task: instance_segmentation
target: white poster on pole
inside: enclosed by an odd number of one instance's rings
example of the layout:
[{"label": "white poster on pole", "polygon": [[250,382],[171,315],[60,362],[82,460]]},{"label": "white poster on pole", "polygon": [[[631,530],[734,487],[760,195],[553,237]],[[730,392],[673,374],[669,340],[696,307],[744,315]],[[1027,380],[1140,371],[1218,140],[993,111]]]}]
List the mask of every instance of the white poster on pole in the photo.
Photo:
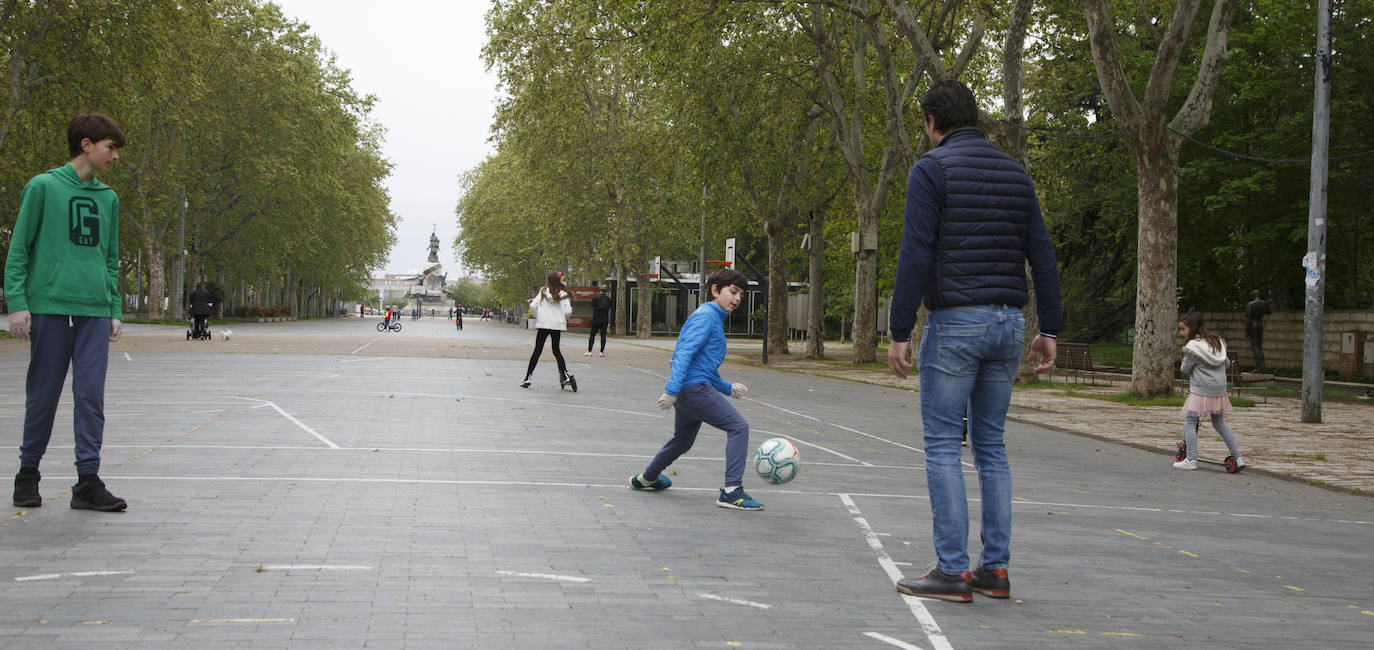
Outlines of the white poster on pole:
[{"label": "white poster on pole", "polygon": [[736,242],[736,238],[727,238],[725,245],[725,260],[730,268],[734,269],[735,262]]}]

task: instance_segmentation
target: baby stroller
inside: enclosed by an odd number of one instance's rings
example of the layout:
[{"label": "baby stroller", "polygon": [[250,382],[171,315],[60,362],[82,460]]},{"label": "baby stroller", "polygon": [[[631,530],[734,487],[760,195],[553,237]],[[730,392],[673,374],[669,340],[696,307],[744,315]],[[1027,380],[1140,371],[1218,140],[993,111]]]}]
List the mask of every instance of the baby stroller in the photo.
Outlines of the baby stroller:
[{"label": "baby stroller", "polygon": [[191,329],[188,329],[186,334],[187,340],[212,340],[211,332],[208,326],[208,315],[188,315],[187,318],[191,323]]}]

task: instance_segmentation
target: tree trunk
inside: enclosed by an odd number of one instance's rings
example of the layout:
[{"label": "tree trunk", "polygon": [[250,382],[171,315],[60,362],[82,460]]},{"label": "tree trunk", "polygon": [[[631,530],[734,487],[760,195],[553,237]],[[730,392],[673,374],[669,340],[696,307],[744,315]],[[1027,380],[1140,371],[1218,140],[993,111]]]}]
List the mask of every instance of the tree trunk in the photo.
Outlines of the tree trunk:
[{"label": "tree trunk", "polygon": [[[638,302],[636,312],[636,339],[649,339],[652,335],[652,283],[649,277],[640,275],[637,285],[638,293]],[[645,264],[644,269],[649,265]]]},{"label": "tree trunk", "polygon": [[[857,254],[855,280],[855,310],[852,334],[854,363],[867,363],[876,361],[876,311],[877,305],[876,296],[877,250],[865,250]],[[860,233],[866,233],[865,224],[870,223],[861,210],[860,217]],[[876,243],[876,215],[872,215],[871,226],[872,236]]]},{"label": "tree trunk", "polygon": [[807,338],[804,357],[810,359],[820,358],[824,356],[824,305],[825,301],[823,256],[824,252],[824,211],[817,210],[811,213],[808,226],[810,246],[808,264],[808,276],[809,294],[807,321]]},{"label": "tree trunk", "polygon": [[617,287],[615,302],[615,309],[614,334],[618,336],[624,336],[628,330],[628,299],[629,299],[626,270],[622,261],[618,259],[615,262],[615,272]]},{"label": "tree trunk", "polygon": [[165,314],[163,303],[165,288],[165,271],[163,251],[155,241],[150,241],[147,247],[148,281],[148,318],[154,320],[162,319]]},{"label": "tree trunk", "polygon": [[1131,392],[1146,396],[1172,394],[1174,340],[1178,318],[1176,253],[1177,247],[1178,159],[1179,146],[1166,136],[1137,147],[1138,201],[1139,206],[1136,326]]},{"label": "tree trunk", "polygon": [[788,309],[788,268],[783,228],[779,227],[779,223],[791,223],[790,215],[778,214],[775,219],[764,223],[768,252],[768,304],[769,316],[767,324],[769,341],[769,354],[789,354],[787,313]]}]

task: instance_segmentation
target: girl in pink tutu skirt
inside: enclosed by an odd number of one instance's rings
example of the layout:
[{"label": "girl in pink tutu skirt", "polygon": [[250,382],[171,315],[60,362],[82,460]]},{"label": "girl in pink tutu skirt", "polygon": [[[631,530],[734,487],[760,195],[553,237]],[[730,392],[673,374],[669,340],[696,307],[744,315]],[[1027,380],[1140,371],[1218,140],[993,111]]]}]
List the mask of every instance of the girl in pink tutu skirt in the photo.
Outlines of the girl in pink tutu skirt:
[{"label": "girl in pink tutu skirt", "polygon": [[1192,470],[1197,469],[1197,435],[1200,417],[1209,416],[1213,427],[1221,436],[1235,462],[1237,472],[1241,471],[1245,463],[1232,431],[1224,423],[1224,414],[1233,410],[1227,395],[1227,369],[1229,362],[1224,339],[1206,329],[1201,314],[1189,311],[1179,323],[1179,332],[1186,342],[1183,351],[1181,373],[1190,380],[1189,393],[1184,405],[1186,458],[1172,464],[1175,469]]}]

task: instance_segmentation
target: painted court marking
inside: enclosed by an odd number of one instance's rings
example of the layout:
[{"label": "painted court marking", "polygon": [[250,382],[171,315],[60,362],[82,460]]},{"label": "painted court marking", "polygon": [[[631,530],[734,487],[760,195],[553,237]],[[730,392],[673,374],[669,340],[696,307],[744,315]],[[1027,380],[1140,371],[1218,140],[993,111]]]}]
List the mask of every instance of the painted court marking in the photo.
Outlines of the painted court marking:
[{"label": "painted court marking", "polygon": [[[892,559],[886,552],[881,541],[849,494],[838,494],[839,498],[851,514],[863,533],[868,545],[875,553],[879,563],[893,584],[905,577]],[[903,594],[902,597],[920,624],[932,646],[938,650],[952,650],[952,646],[920,598]]]},{"label": "painted court marking", "polygon": [[320,571],[343,570],[372,570],[374,567],[367,565],[318,565],[298,564],[290,565],[280,564],[278,565],[264,565],[260,568],[264,571],[318,570]]},{"label": "painted court marking", "polygon": [[131,575],[135,572],[131,570],[122,570],[120,571],[90,571],[59,573],[45,574],[15,577],[14,581],[20,582],[31,581],[49,580],[74,577],[88,577],[122,575]]},{"label": "painted court marking", "polygon": [[568,582],[585,583],[590,582],[589,578],[582,577],[543,573],[518,572],[503,570],[498,570],[494,573],[498,575],[534,578]]},{"label": "painted court marking", "polygon": [[330,449],[340,449],[341,447],[301,421],[285,411],[274,402],[257,398],[237,396],[226,396],[232,399],[261,402],[259,405],[251,408],[270,407],[294,424],[298,427],[315,437],[327,445]]},{"label": "painted court marking", "polygon": [[754,601],[726,597],[708,593],[698,593],[697,596],[705,599],[729,603],[738,605],[751,607],[764,610],[771,609],[771,605]]},{"label": "painted court marking", "polygon": [[875,632],[864,632],[864,636],[875,639],[904,650],[924,650],[918,646]]}]

